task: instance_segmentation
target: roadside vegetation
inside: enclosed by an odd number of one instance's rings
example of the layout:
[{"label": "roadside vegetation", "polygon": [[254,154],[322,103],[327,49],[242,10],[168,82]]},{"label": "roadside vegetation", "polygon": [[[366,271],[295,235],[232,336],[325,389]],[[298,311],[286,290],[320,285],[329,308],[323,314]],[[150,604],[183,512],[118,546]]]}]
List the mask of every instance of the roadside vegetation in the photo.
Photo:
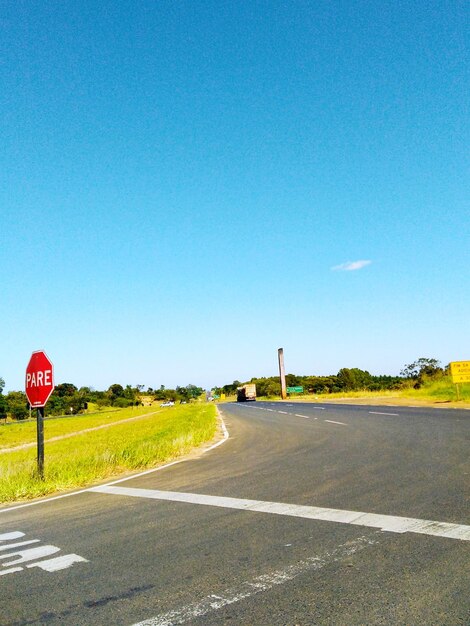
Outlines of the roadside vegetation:
[{"label": "roadside vegetation", "polygon": [[[159,402],[189,402],[200,397],[204,390],[194,385],[178,386],[174,389],[166,389],[163,385],[158,389],[148,388],[145,392],[143,385],[132,386],[128,385],[113,384],[106,391],[99,391],[89,387],[77,388],[73,383],[59,383],[55,388],[49,399],[45,408],[45,416],[72,416],[92,411],[127,408],[151,404]],[[0,377],[0,420],[17,421],[30,419],[29,405],[24,391],[11,391],[3,396],[5,381]]]},{"label": "roadside vegetation", "polygon": [[[303,392],[290,394],[290,400],[298,399],[320,401],[348,398],[383,398],[392,400],[396,398],[407,398],[430,402],[470,402],[470,384],[459,385],[459,393],[452,381],[448,366],[443,368],[437,359],[419,358],[413,363],[405,365],[399,376],[372,375],[367,371],[356,368],[341,368],[337,374],[325,376],[306,376],[291,374],[286,375],[286,387],[303,387]],[[254,378],[243,383],[237,380],[221,387],[216,387],[212,390],[214,394],[234,398],[237,387],[247,383],[256,383],[257,398],[279,399],[281,391],[279,376]]]},{"label": "roadside vegetation", "polygon": [[[73,418],[67,417],[45,421],[45,479],[41,481],[36,472],[36,446],[21,450],[1,453],[7,448],[34,440],[36,423],[21,422],[0,427],[0,502],[4,503],[47,495],[53,492],[83,487],[125,472],[152,468],[186,454],[194,448],[212,439],[216,432],[216,410],[213,404],[200,401],[158,410],[147,407],[117,411],[106,414]],[[111,423],[116,424],[111,427],[92,431],[56,441],[47,441],[52,437]],[[138,411],[143,416],[137,421],[122,422],[131,417],[138,417]]]},{"label": "roadside vegetation", "polygon": [[470,384],[460,384],[458,394],[456,385],[453,383],[450,375],[442,374],[444,375],[431,378],[425,378],[420,386],[416,388],[412,386],[403,388],[401,394],[404,397],[426,400],[437,402],[454,402],[461,401],[466,403],[470,403]]}]

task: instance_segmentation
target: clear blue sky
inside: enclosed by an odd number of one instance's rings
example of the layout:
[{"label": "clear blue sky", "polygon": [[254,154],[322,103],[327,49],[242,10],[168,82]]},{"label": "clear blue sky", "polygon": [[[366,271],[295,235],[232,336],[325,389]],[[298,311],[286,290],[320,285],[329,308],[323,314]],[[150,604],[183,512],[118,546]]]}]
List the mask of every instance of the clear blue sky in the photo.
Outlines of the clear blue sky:
[{"label": "clear blue sky", "polygon": [[338,1],[160,1],[20,1],[1,4],[0,266],[3,278],[0,305],[0,374],[9,389],[23,389],[25,367],[32,351],[44,348],[55,364],[55,380],[104,389],[114,383],[169,387],[191,383],[205,387],[277,373],[277,347],[284,347],[287,372],[330,375],[342,367],[359,367],[374,373],[394,374],[421,355],[447,361],[470,359],[470,226],[468,152],[469,141],[468,4],[463,1],[370,2]]}]

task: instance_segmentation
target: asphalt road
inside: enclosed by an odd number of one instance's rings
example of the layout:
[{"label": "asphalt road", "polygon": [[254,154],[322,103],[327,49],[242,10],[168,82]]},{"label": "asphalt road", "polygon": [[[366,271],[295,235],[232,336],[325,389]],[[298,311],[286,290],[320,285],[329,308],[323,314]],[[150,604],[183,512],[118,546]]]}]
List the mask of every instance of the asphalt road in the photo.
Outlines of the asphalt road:
[{"label": "asphalt road", "polygon": [[0,509],[0,624],[15,626],[34,624],[157,626],[176,624],[212,625],[219,624],[280,626],[392,624],[409,625],[470,625],[470,411],[409,408],[255,402],[223,405],[222,412],[230,436],[223,444],[199,456],[157,471],[82,493],[19,508]]}]

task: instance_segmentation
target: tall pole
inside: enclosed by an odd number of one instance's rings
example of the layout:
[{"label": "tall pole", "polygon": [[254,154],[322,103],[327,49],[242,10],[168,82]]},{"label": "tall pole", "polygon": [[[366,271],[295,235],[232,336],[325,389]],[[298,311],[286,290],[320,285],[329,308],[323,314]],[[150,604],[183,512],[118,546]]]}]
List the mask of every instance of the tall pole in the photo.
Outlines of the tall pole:
[{"label": "tall pole", "polygon": [[40,407],[42,408],[37,408],[37,466],[38,474],[41,480],[45,479],[44,478],[44,407]]},{"label": "tall pole", "polygon": [[284,357],[283,348],[279,348],[278,350],[279,370],[280,374],[281,390],[281,397],[284,401],[287,397],[286,384],[285,376],[284,361]]}]

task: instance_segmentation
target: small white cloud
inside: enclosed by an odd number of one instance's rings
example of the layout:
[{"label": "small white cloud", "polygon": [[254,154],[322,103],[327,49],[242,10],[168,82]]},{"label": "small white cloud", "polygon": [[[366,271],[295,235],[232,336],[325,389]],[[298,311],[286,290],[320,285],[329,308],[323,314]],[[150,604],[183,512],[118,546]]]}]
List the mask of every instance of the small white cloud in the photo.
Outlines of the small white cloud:
[{"label": "small white cloud", "polygon": [[347,262],[330,268],[334,271],[352,271],[359,270],[372,263],[372,260],[357,260],[359,261]]}]

